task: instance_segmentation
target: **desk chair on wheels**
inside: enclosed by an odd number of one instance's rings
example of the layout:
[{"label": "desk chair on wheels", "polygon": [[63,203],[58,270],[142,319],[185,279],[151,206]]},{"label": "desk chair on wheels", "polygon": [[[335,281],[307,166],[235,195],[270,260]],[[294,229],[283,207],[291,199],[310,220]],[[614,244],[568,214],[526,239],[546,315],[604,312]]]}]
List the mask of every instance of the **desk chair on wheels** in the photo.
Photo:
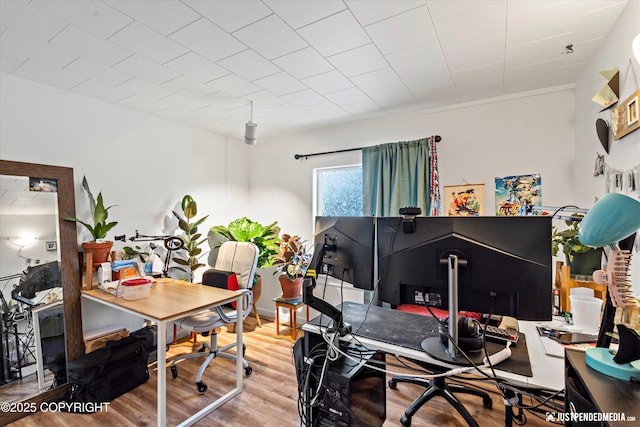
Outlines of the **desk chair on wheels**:
[{"label": "desk chair on wheels", "polygon": [[[395,376],[387,382],[391,389],[396,389],[399,382],[404,382],[425,387],[427,389],[408,406],[400,420],[402,425],[406,427],[410,426],[412,416],[425,404],[434,397],[442,397],[463,417],[470,427],[478,427],[478,424],[454,393],[461,393],[474,395],[482,398],[483,404],[486,408],[492,408],[492,400],[488,393],[477,389],[455,384],[447,384],[445,377],[435,377],[429,380],[427,379],[408,376]],[[475,320],[463,317],[459,317],[459,323],[460,343],[463,350],[470,348],[479,349],[482,341],[473,325],[479,323]],[[429,369],[427,365],[418,361],[413,361],[419,365]]]},{"label": "desk chair on wheels", "polygon": [[[237,353],[227,353],[230,349],[237,347],[238,343],[234,342],[223,347],[218,347],[216,329],[229,324],[235,324],[237,320],[237,313],[236,308],[220,306],[180,320],[179,327],[197,333],[210,336],[210,343],[204,343],[199,352],[180,355],[173,359],[170,367],[173,378],[177,377],[178,373],[176,362],[180,360],[207,356],[206,359],[199,368],[195,379],[195,383],[199,392],[204,393],[207,389],[207,385],[201,380],[204,372],[212,360],[217,357],[237,359]],[[226,289],[229,281],[222,282],[213,279],[220,276],[219,272],[228,272],[235,273],[239,290],[243,294],[242,305],[242,321],[250,314],[253,306],[253,296],[251,288],[256,269],[259,252],[257,246],[252,243],[231,241],[223,243],[220,247],[215,264],[214,269],[207,270],[203,275],[203,285],[222,287]],[[251,374],[252,370],[247,361],[243,359],[242,363],[247,376]]]}]

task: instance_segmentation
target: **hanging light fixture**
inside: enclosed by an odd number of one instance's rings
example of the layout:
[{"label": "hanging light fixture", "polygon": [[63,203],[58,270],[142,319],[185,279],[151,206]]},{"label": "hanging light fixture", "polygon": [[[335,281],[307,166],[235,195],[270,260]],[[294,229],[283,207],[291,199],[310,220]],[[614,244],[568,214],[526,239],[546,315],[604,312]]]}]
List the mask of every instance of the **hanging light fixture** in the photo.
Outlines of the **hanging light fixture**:
[{"label": "hanging light fixture", "polygon": [[250,101],[251,107],[251,116],[250,120],[245,125],[245,143],[249,145],[255,145],[257,141],[257,124],[253,122],[253,101]]}]

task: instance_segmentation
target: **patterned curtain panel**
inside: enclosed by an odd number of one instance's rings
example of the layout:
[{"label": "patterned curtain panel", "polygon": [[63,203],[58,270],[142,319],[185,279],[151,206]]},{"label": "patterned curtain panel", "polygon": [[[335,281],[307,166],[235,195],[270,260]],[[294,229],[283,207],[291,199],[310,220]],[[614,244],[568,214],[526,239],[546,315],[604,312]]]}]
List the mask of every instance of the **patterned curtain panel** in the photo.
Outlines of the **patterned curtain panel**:
[{"label": "patterned curtain panel", "polygon": [[421,207],[424,216],[437,214],[440,197],[437,168],[437,160],[434,137],[417,140],[385,144],[362,148],[363,190],[364,216],[399,216],[398,210],[402,207],[412,206]]}]

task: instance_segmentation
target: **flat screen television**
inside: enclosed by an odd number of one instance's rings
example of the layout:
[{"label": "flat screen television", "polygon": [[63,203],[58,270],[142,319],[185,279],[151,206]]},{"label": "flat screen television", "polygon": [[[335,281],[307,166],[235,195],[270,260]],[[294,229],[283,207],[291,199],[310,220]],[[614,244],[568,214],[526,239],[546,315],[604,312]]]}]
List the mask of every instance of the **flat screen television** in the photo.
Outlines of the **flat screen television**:
[{"label": "flat screen television", "polygon": [[375,217],[323,216],[317,216],[315,220],[315,230],[314,247],[324,247],[324,255],[321,261],[322,265],[317,272],[321,274],[326,274],[342,281],[350,283],[356,288],[368,290],[374,290],[374,257]]},{"label": "flat screen television", "polygon": [[552,316],[552,286],[551,217],[539,216],[517,217],[415,217],[415,232],[403,233],[402,218],[396,217],[378,218],[377,231],[379,281],[378,285],[379,299],[392,305],[409,304],[426,304],[444,309],[448,309],[448,276],[447,263],[442,261],[452,254],[465,261],[467,266],[460,266],[458,273],[458,305],[460,310],[516,317],[520,320],[550,320]]}]

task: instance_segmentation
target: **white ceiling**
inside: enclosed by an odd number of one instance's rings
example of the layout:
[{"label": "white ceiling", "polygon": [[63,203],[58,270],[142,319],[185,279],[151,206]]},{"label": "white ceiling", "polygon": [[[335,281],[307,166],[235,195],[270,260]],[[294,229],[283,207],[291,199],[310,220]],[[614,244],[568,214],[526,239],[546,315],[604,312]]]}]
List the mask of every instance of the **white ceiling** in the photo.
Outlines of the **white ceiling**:
[{"label": "white ceiling", "polygon": [[[326,128],[418,110],[574,83],[582,69],[616,21],[627,0],[575,0],[555,1],[533,0],[203,0],[0,0],[0,71],[15,76],[222,134],[242,138],[250,113],[250,100],[254,103],[253,121],[258,123],[258,140],[291,132]],[[567,54],[566,45],[573,45],[573,53]]]}]

